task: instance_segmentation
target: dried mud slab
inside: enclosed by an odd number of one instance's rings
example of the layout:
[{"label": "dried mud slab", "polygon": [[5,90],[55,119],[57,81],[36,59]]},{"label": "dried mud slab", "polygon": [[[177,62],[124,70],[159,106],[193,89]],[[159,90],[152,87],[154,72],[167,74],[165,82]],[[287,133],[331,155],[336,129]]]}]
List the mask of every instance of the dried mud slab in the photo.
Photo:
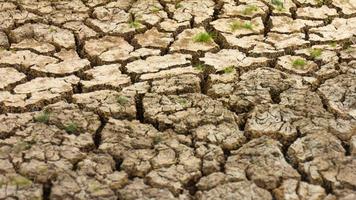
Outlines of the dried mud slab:
[{"label": "dried mud slab", "polygon": [[143,100],[143,104],[145,119],[149,122],[156,125],[161,130],[169,128],[173,128],[176,132],[184,134],[202,125],[211,124],[217,125],[223,122],[235,124],[237,125],[237,116],[233,113],[224,108],[220,102],[213,100],[207,96],[200,94],[169,95],[146,94]]},{"label": "dried mud slab", "polygon": [[356,2],[351,0],[349,1],[336,0],[331,2],[333,6],[337,6],[335,7],[340,8],[342,13],[347,16],[355,16],[356,12],[356,10],[355,12]]},{"label": "dried mud slab", "polygon": [[76,172],[70,171],[66,171],[60,174],[53,184],[50,196],[51,199],[76,198],[79,199],[117,199],[116,191],[121,188],[128,184],[128,178],[127,174],[123,172],[119,172],[115,171],[115,162],[112,157],[106,154],[89,154],[86,158],[79,162],[78,163],[78,169]]},{"label": "dried mud slab", "polygon": [[2,30],[9,30],[15,28],[15,25],[18,24],[34,21],[42,19],[41,18],[41,17],[33,13],[29,12],[25,10],[20,11],[22,10],[11,9],[7,11],[5,11],[6,9],[0,12],[1,25],[0,28]]},{"label": "dried mud slab", "polygon": [[80,73],[86,69],[90,69],[90,62],[86,59],[75,58],[73,59],[68,59],[58,63],[50,64],[40,67],[35,66],[31,68],[33,74],[39,75],[43,74],[47,74],[57,76],[67,76],[76,73]]},{"label": "dried mud slab", "polygon": [[269,19],[271,19],[271,26],[272,26],[271,30],[272,32],[283,33],[287,34],[288,33],[299,32],[303,32],[304,29],[308,27],[315,27],[320,26],[324,24],[323,21],[311,20],[295,19],[295,20],[292,18],[284,16],[273,16]]},{"label": "dried mud slab", "polygon": [[206,191],[199,191],[197,194],[197,199],[205,200],[208,199],[226,199],[237,198],[241,199],[246,198],[252,198],[258,200],[271,200],[272,196],[268,191],[258,187],[255,184],[248,181],[239,181],[241,182],[236,182],[226,183],[218,186],[210,190]]},{"label": "dried mud slab", "polygon": [[245,131],[247,135],[253,138],[258,138],[264,135],[266,135],[279,141],[284,145],[288,145],[302,135],[328,131],[345,142],[347,143],[354,134],[355,128],[356,128],[354,120],[335,119],[333,115],[324,110],[321,100],[317,94],[306,90],[289,89],[281,94],[281,105],[275,105],[271,104],[265,105],[260,105],[255,107],[248,116],[245,128]]},{"label": "dried mud slab", "polygon": [[274,195],[275,195],[277,200],[292,199],[323,199],[327,196],[326,195],[325,189],[318,185],[315,185],[309,184],[305,182],[298,182],[297,180],[291,179],[286,181],[280,187],[274,190],[273,189]]},{"label": "dried mud slab", "polygon": [[186,21],[193,22],[194,25],[197,26],[208,23],[212,18],[214,13],[215,3],[213,0],[186,0],[178,1],[164,0],[164,2],[167,2],[168,13],[169,12],[173,14],[173,19],[177,21],[178,22],[184,22]]},{"label": "dried mud slab", "polygon": [[[161,189],[152,187],[146,184],[145,184],[143,180],[138,178],[135,178],[135,179],[122,189],[118,190],[118,194],[119,198],[127,200],[143,199],[147,199],[154,198],[159,199],[163,198],[168,200],[172,200],[177,198],[167,189]],[[182,199],[184,199],[184,197],[182,194]]]},{"label": "dried mud slab", "polygon": [[92,13],[93,18],[88,18],[85,22],[90,28],[97,32],[101,32],[106,34],[110,34],[119,35],[125,37],[131,35],[133,35],[136,30],[140,30],[146,27],[142,24],[137,22],[137,25],[133,25],[132,22],[133,21],[130,13],[120,6],[119,4],[124,2],[117,2],[115,3],[108,4],[105,6],[101,6],[95,7]]},{"label": "dried mud slab", "polygon": [[247,35],[263,33],[264,27],[262,19],[259,17],[248,20],[244,20],[237,18],[226,18],[219,19],[210,23],[214,28],[218,32],[231,34],[236,37],[239,37]]},{"label": "dried mud slab", "polygon": [[288,164],[283,155],[282,150],[282,145],[278,141],[270,139],[266,137],[260,137],[260,138],[252,140],[239,149],[231,152],[231,156],[227,160],[225,166],[225,170],[229,180],[237,181],[250,180],[260,187],[267,189],[274,189],[280,186],[283,181],[290,179],[300,180],[300,174],[292,166]]},{"label": "dried mud slab", "polygon": [[125,93],[117,92],[113,90],[100,90],[87,93],[77,94],[73,95],[73,101],[77,104],[83,108],[94,112],[105,118],[111,117],[123,119],[124,118],[131,118],[131,119],[136,117],[135,95],[131,93]]},{"label": "dried mud slab", "polygon": [[234,17],[251,18],[259,16],[262,16],[262,18],[266,18],[266,13],[268,10],[268,6],[261,1],[251,0],[243,0],[245,1],[241,1],[240,0],[241,4],[237,4],[236,2],[230,1],[226,1],[226,2],[223,6],[221,12],[222,14],[219,16],[224,17]]},{"label": "dried mud slab", "polygon": [[0,198],[5,198],[3,199],[11,198],[15,195],[17,198],[26,199],[41,199],[43,195],[42,185],[33,183],[32,181],[21,175],[16,173],[12,173],[12,174],[1,175],[0,178],[2,185],[0,188]]},{"label": "dried mud slab", "polygon": [[198,76],[189,74],[182,74],[184,75],[168,78],[164,78],[160,80],[152,81],[151,86],[151,92],[157,93],[160,94],[173,94],[194,93],[199,93],[201,90],[201,80]]},{"label": "dried mud slab", "polygon": [[342,51],[341,50],[341,54],[340,57],[345,60],[356,60],[356,45],[350,45],[348,48]]},{"label": "dried mud slab", "polygon": [[44,24],[26,24],[24,25],[19,27],[15,29],[10,32],[10,38],[17,43],[22,41],[25,39],[32,38],[38,41],[51,43],[56,46],[62,48],[67,48],[65,49],[74,48],[75,46],[75,41],[73,33],[67,30],[60,28],[56,26],[51,26]]},{"label": "dried mud slab", "polygon": [[104,65],[95,67],[92,69],[85,71],[84,74],[87,80],[81,80],[81,82],[80,82],[83,86],[83,91],[86,92],[103,89],[107,89],[120,90],[125,86],[129,86],[131,82],[130,78],[126,75],[122,74],[120,70],[121,65],[119,64],[112,64],[110,65]]},{"label": "dried mud slab", "polygon": [[[70,171],[78,162],[86,157],[86,152],[95,147],[93,139],[93,136],[98,127],[100,122],[98,117],[92,113],[82,111],[75,105],[61,102],[47,107],[45,111],[33,113],[27,113],[20,115],[19,114],[10,116],[2,115],[1,117],[6,120],[1,122],[1,127],[6,127],[5,123],[11,121],[17,123],[17,127],[9,127],[3,132],[7,133],[6,138],[2,140],[0,144],[1,152],[1,164],[7,174],[15,173],[15,169],[24,176],[39,183],[45,184],[47,182],[53,180],[64,171]],[[31,181],[27,181],[22,179],[23,181],[19,183],[28,182],[32,185]],[[12,164],[8,165],[11,160]]]},{"label": "dried mud slab", "polygon": [[295,143],[290,146],[288,153],[293,163],[297,165],[300,171],[306,174],[308,180],[312,183],[324,186],[334,191],[337,196],[341,197],[349,195],[352,196],[352,192],[355,184],[351,175],[355,169],[355,161],[354,157],[345,156],[345,151],[342,146],[340,141],[331,135],[326,133],[322,134],[312,134],[297,140]]},{"label": "dried mud slab", "polygon": [[49,55],[55,52],[55,46],[47,42],[40,42],[34,39],[27,39],[27,38],[18,43],[14,43],[11,45],[11,49],[16,50],[24,50],[29,49],[36,52],[41,54],[45,54]]},{"label": "dried mud slab", "polygon": [[355,27],[356,18],[354,17],[355,18],[350,18],[346,19],[342,18],[335,18],[329,25],[317,28],[314,28],[310,29],[309,38],[310,36],[310,41],[317,42],[315,43],[327,42],[340,41],[347,40],[351,38],[355,35]]},{"label": "dried mud slab", "polygon": [[143,0],[139,0],[135,2],[134,1],[130,9],[130,13],[132,13],[134,17],[137,21],[141,21],[141,22],[152,26],[158,23],[164,19],[168,18],[167,14],[164,10],[162,5],[161,5],[160,1],[156,0],[148,0],[150,1]]},{"label": "dried mud slab", "polygon": [[80,109],[80,107],[75,104],[69,104],[62,101],[57,103],[46,106],[43,111],[39,112],[35,117],[35,119],[44,115],[48,115],[48,119],[46,123],[49,124],[53,124],[62,129],[65,129],[66,125],[70,124],[72,123],[76,125],[76,133],[87,132],[94,135],[96,131],[100,125],[100,121],[99,117],[92,112],[85,111]]},{"label": "dried mud slab", "polygon": [[159,32],[156,28],[152,28],[144,33],[136,35],[134,39],[137,44],[141,47],[156,48],[163,49],[167,48],[170,43],[173,42],[172,34],[168,33]]},{"label": "dried mud slab", "polygon": [[60,100],[67,99],[71,98],[71,95],[75,89],[75,86],[79,83],[79,78],[75,76],[69,76],[61,78],[37,78],[23,84],[18,85],[13,89],[14,93],[12,93],[5,91],[0,92],[0,101],[1,109],[7,112],[12,111],[18,112],[30,110],[37,110],[43,107],[44,105],[56,102]]},{"label": "dried mud slab", "polygon": [[342,74],[332,79],[325,81],[325,83],[321,85],[318,91],[327,105],[329,110],[344,118],[349,118],[354,119],[356,118],[355,97],[356,92],[355,83],[355,75],[351,74]]},{"label": "dried mud slab", "polygon": [[28,50],[14,51],[9,51],[3,50],[5,51],[0,51],[0,66],[10,66],[15,68],[21,71],[27,71],[32,67],[44,67],[49,64],[54,64],[58,62],[58,59],[49,56],[39,55]]},{"label": "dried mud slab", "polygon": [[216,72],[223,72],[227,70],[225,69],[233,68],[239,71],[246,71],[254,69],[258,67],[267,67],[269,63],[269,59],[268,58],[260,57],[248,57],[242,52],[238,50],[232,49],[224,49],[216,53],[209,53],[211,52],[206,53],[204,57],[199,60],[205,63],[203,64],[213,67]]},{"label": "dried mud slab", "polygon": [[[138,121],[122,121],[110,119],[107,126],[103,129],[102,136],[103,141],[99,148],[102,151],[113,155],[115,159],[122,160],[121,168],[131,176],[146,177],[149,184],[156,187],[165,188],[177,195],[184,190],[183,186],[187,185],[189,181],[200,176],[199,166],[200,160],[194,157],[192,149],[187,146],[180,144],[178,140],[173,137],[158,131],[151,125],[140,124]],[[178,162],[175,162],[176,158]]]},{"label": "dried mud slab", "polygon": [[87,54],[89,58],[97,63],[125,62],[124,61],[134,57],[129,54],[134,50],[134,47],[132,46],[121,37],[107,36],[104,37],[99,39],[91,39],[85,42],[85,44],[83,48],[86,55]]},{"label": "dried mud slab", "polygon": [[305,39],[305,34],[300,33],[286,34],[281,34],[270,32],[272,33],[268,33],[266,41],[271,43],[278,49],[283,49],[288,50],[304,47],[310,43],[310,42]]},{"label": "dried mud slab", "polygon": [[258,138],[263,135],[267,135],[278,140],[283,143],[287,143],[293,141],[297,138],[298,134],[297,130],[297,126],[292,123],[302,118],[295,114],[292,110],[285,107],[279,106],[275,106],[271,105],[266,107],[260,106],[256,107],[251,113],[249,117],[251,118],[247,120],[245,131],[253,138]]},{"label": "dried mud slab", "polygon": [[286,90],[299,81],[281,71],[275,69],[267,68],[259,68],[255,70],[249,71],[238,78],[234,77],[230,80],[226,81],[220,77],[216,78],[212,78],[211,86],[208,90],[208,95],[215,99],[222,101],[226,105],[232,110],[239,113],[244,112],[250,110],[254,106],[258,104],[269,103],[274,101],[275,96]]},{"label": "dried mud slab", "polygon": [[304,57],[294,56],[285,56],[278,58],[277,66],[276,67],[282,70],[283,69],[291,73],[294,73],[300,75],[308,75],[312,74],[312,72],[316,71],[318,68],[317,64],[311,61],[309,61],[303,58]]},{"label": "dried mud slab", "polygon": [[138,75],[148,73],[156,73],[161,71],[179,67],[187,66],[190,64],[190,60],[193,56],[186,54],[174,53],[176,54],[172,54],[161,56],[152,56],[145,59],[142,59],[134,61],[126,65],[127,72],[134,75]]},{"label": "dried mud slab", "polygon": [[0,68],[0,74],[2,75],[0,78],[0,90],[6,90],[19,83],[21,83],[25,81],[26,79],[26,75],[17,71],[16,69],[12,68]]},{"label": "dried mud slab", "polygon": [[337,10],[333,8],[329,8],[328,6],[324,5],[320,7],[304,7],[298,8],[298,10],[296,12],[298,16],[299,17],[303,19],[308,19],[321,20],[325,20],[329,18],[338,16],[337,11]]},{"label": "dried mud slab", "polygon": [[[204,52],[213,52],[217,50],[218,50],[218,46],[214,41],[211,35],[210,36],[204,28],[197,28],[193,29],[186,29],[181,33],[177,36],[177,40],[171,45],[170,50],[171,52],[188,53],[192,54],[193,55],[199,55]],[[200,37],[204,37],[205,38],[200,38]]]}]

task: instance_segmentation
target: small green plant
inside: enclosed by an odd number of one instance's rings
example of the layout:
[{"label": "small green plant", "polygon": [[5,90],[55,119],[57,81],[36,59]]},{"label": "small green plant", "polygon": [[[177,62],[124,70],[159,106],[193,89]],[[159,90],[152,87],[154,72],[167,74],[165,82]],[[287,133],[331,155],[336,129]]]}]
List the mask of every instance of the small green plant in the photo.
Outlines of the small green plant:
[{"label": "small green plant", "polygon": [[39,166],[37,169],[38,172],[42,174],[48,173],[49,169],[48,166],[44,165],[46,166]]},{"label": "small green plant", "polygon": [[11,182],[11,184],[16,185],[19,187],[24,187],[32,185],[32,181],[24,177],[20,176],[14,176],[16,177],[12,177]]},{"label": "small green plant", "polygon": [[201,42],[203,43],[210,42],[214,39],[213,38],[212,34],[211,34],[207,32],[203,32],[196,34],[193,38],[194,42]]},{"label": "small green plant", "polygon": [[127,104],[129,101],[129,100],[126,96],[118,95],[116,98],[117,103],[123,106]]},{"label": "small green plant", "polygon": [[57,30],[53,27],[51,27],[48,29],[50,33],[57,32]]},{"label": "small green plant", "polygon": [[280,0],[272,0],[271,3],[278,9],[276,10],[282,11],[284,8],[284,1]]},{"label": "small green plant", "polygon": [[253,28],[252,29],[252,24],[250,22],[246,22],[243,24],[243,28],[246,29],[252,30]]},{"label": "small green plant", "polygon": [[230,24],[230,28],[233,32],[240,29],[244,29],[253,30],[253,25],[249,22],[242,23],[241,21],[235,21]]},{"label": "small green plant", "polygon": [[44,123],[48,123],[50,118],[50,112],[46,110],[45,109],[42,113],[36,116],[35,117],[35,121],[37,122]]},{"label": "small green plant", "polygon": [[31,143],[26,141],[24,141],[16,143],[13,147],[13,150],[15,153],[19,153],[25,150],[27,150],[31,148],[32,146],[32,144]]},{"label": "small green plant", "polygon": [[334,48],[337,46],[337,43],[334,41],[329,44],[329,45]]},{"label": "small green plant", "polygon": [[178,98],[177,101],[181,106],[185,106],[189,103],[188,102],[186,99],[182,98]]},{"label": "small green plant", "polygon": [[151,10],[152,13],[158,13],[161,9],[159,7],[155,6],[153,6],[153,8]]},{"label": "small green plant", "polygon": [[244,9],[243,14],[246,15],[250,15],[257,11],[258,9],[259,8],[255,5],[249,5]]},{"label": "small green plant", "polygon": [[233,73],[235,70],[234,66],[229,66],[224,68],[224,73],[227,74]]},{"label": "small green plant", "polygon": [[350,46],[346,48],[345,51],[347,53],[351,53],[356,50],[354,49],[356,48],[353,48]]},{"label": "small green plant", "polygon": [[303,69],[306,64],[306,61],[304,59],[298,58],[296,59],[292,62],[292,66],[295,68],[299,69]]},{"label": "small green plant", "polygon": [[322,54],[322,49],[315,48],[317,49],[310,49],[310,51],[309,52],[311,57],[313,58],[317,58],[321,56]]},{"label": "small green plant", "polygon": [[206,66],[202,64],[196,64],[198,65],[194,65],[193,67],[198,70],[200,71],[204,71],[206,68]]},{"label": "small green plant", "polygon": [[161,142],[162,140],[162,136],[161,135],[157,135],[153,138],[153,142],[155,145]]},{"label": "small green plant", "polygon": [[317,5],[321,6],[325,4],[325,0],[314,0]]},{"label": "small green plant", "polygon": [[178,3],[175,3],[175,9],[178,9],[183,7],[183,6],[180,2],[176,2]]},{"label": "small green plant", "polygon": [[65,131],[70,134],[74,134],[78,132],[78,125],[76,123],[72,122],[70,123],[68,123],[65,127]]},{"label": "small green plant", "polygon": [[142,24],[138,21],[134,20],[135,21],[131,21],[129,24],[130,28],[135,28],[135,29],[139,28]]},{"label": "small green plant", "polygon": [[97,192],[101,190],[102,190],[102,189],[101,185],[95,182],[91,183],[90,182],[88,189],[88,190],[93,192]]}]

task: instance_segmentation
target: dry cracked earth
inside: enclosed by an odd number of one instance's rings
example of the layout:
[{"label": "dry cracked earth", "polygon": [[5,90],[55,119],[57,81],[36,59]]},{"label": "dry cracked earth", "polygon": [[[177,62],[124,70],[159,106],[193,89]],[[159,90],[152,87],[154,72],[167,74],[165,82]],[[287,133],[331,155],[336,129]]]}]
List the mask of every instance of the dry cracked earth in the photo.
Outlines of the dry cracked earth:
[{"label": "dry cracked earth", "polygon": [[105,0],[0,0],[0,199],[13,200],[62,200],[71,199],[80,200],[97,199],[120,200],[149,199],[214,200],[218,199],[243,200],[356,200],[356,0]]}]

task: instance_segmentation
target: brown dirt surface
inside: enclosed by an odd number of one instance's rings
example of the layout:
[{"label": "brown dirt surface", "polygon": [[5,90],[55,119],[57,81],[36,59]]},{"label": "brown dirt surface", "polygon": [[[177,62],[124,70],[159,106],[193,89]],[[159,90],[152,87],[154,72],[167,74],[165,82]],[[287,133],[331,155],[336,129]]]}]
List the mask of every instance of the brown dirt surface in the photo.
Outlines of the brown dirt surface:
[{"label": "brown dirt surface", "polygon": [[356,0],[0,0],[0,200],[241,200],[356,200]]}]

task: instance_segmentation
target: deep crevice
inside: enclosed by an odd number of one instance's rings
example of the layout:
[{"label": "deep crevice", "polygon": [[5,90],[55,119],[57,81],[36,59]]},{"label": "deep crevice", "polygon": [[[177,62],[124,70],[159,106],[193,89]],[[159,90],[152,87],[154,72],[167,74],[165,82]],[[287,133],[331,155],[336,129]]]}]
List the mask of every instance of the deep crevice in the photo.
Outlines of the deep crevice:
[{"label": "deep crevice", "polygon": [[136,114],[136,119],[140,121],[141,123],[144,122],[144,111],[143,102],[144,94],[138,94],[138,96],[137,94],[135,98]]},{"label": "deep crevice", "polygon": [[341,143],[343,147],[345,150],[345,156],[350,156],[351,155],[351,151],[350,144],[347,143],[343,141],[342,143]]},{"label": "deep crevice", "polygon": [[107,122],[106,119],[105,119],[101,117],[100,118],[101,123],[99,127],[96,131],[93,137],[94,143],[96,148],[100,148],[99,147],[101,143],[101,133]]},{"label": "deep crevice", "polygon": [[115,170],[117,171],[121,171],[121,167],[123,160],[124,159],[114,158],[115,164]]},{"label": "deep crevice", "polygon": [[43,185],[42,189],[43,189],[42,199],[45,200],[50,200],[51,191],[53,184],[49,181],[44,184]]}]

